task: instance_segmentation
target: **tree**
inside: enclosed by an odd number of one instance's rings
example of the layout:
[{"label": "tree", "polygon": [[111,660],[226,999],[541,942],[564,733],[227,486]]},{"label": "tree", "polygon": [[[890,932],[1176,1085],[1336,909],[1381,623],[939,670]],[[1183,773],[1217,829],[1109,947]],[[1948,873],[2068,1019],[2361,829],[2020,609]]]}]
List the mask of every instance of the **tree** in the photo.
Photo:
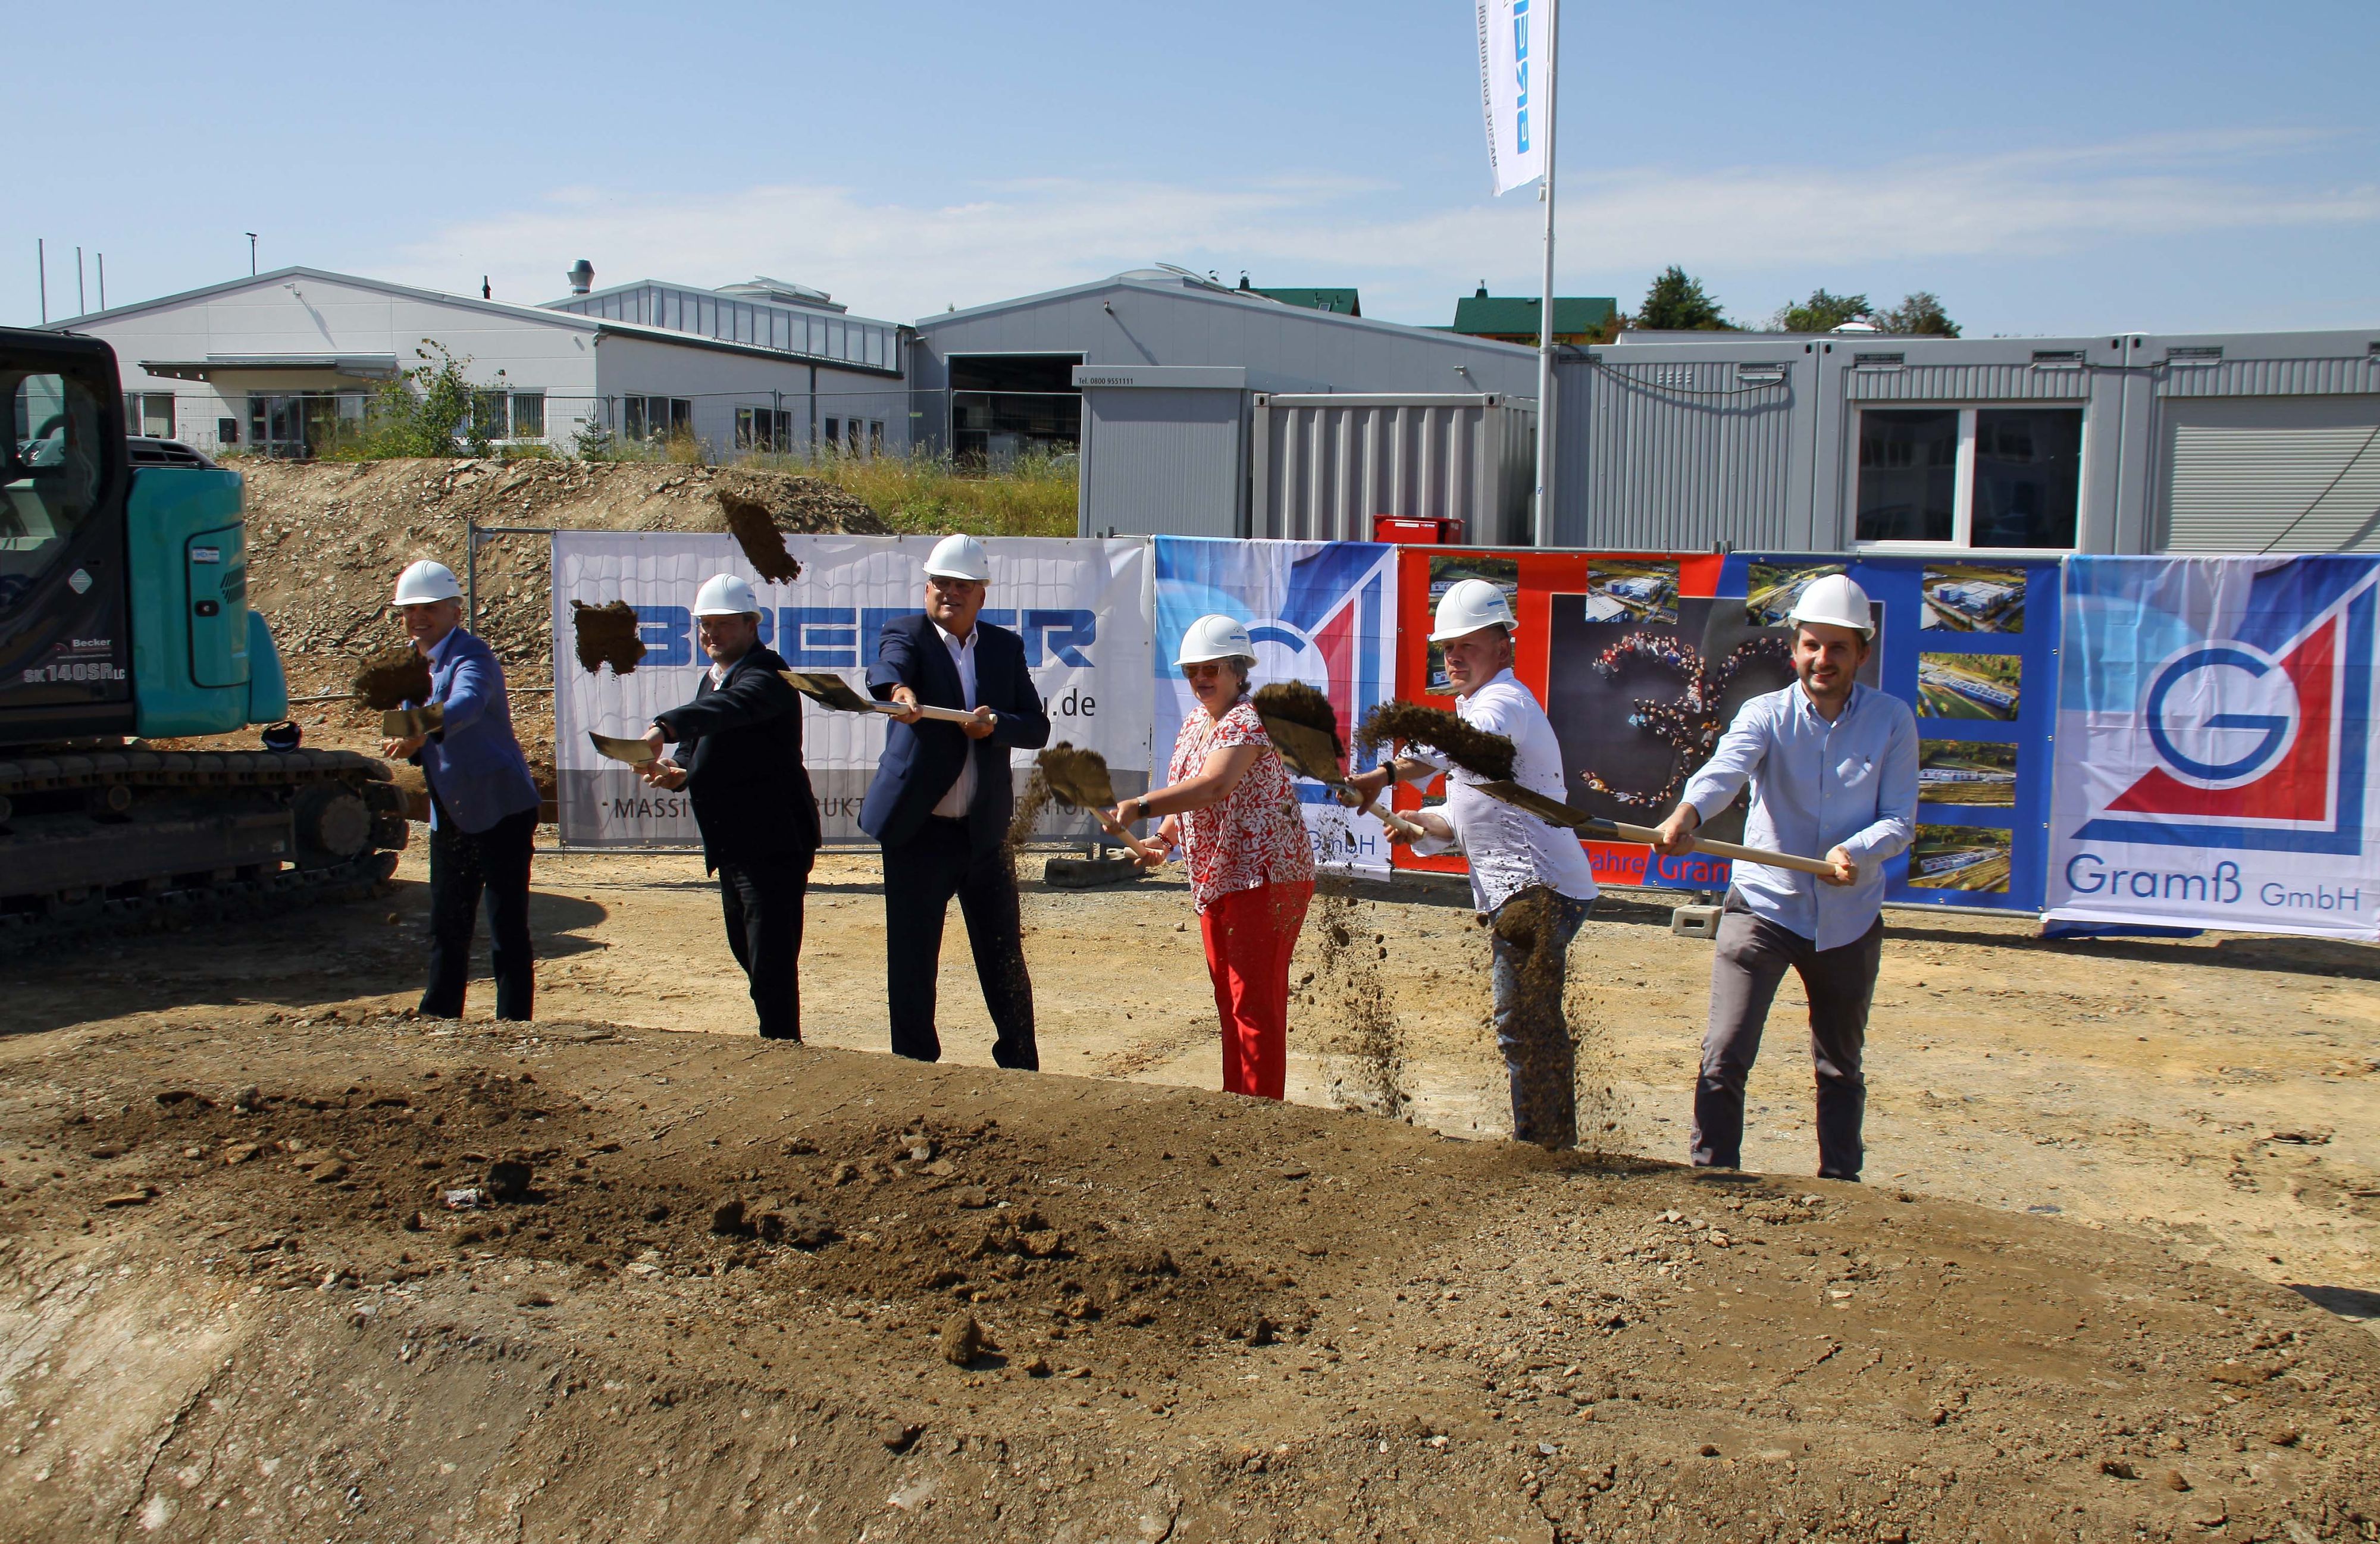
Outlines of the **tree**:
[{"label": "tree", "polygon": [[423,363],[383,383],[367,407],[361,433],[327,453],[333,459],[376,459],[396,457],[454,457],[462,450],[478,456],[492,452],[484,428],[472,420],[473,389],[466,373],[470,359],[456,359],[445,346],[426,337],[416,352]]},{"label": "tree", "polygon": [[1717,301],[1707,295],[1701,281],[1687,274],[1680,266],[1672,264],[1652,282],[1640,310],[1629,324],[1642,330],[1732,330]]},{"label": "tree", "polygon": [[1847,322],[1870,319],[1874,313],[1865,295],[1836,296],[1821,288],[1813,291],[1806,303],[1783,307],[1772,320],[1772,330],[1795,333],[1830,332]]},{"label": "tree", "polygon": [[1883,332],[1897,334],[1955,337],[1961,336],[1960,326],[1948,316],[1939,298],[1931,292],[1918,291],[1906,296],[1898,306],[1876,314],[1873,320]]}]

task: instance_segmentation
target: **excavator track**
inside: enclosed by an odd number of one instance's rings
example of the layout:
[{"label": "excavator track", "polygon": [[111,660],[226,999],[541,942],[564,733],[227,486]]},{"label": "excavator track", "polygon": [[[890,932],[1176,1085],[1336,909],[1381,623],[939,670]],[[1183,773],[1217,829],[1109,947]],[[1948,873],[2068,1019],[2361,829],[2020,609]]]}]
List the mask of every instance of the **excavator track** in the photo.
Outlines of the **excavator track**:
[{"label": "excavator track", "polygon": [[15,955],[57,939],[185,926],[371,894],[387,880],[407,838],[404,798],[385,763],[352,751],[300,749],[285,752],[177,752],[136,749],[81,751],[0,759],[0,954]]}]

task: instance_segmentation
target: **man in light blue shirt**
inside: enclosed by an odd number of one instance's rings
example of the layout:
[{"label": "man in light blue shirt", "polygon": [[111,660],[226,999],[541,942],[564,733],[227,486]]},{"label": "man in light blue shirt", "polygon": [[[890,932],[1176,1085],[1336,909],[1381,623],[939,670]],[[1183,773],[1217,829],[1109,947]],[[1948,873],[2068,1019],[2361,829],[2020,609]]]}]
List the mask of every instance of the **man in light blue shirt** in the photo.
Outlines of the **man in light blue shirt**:
[{"label": "man in light blue shirt", "polygon": [[1856,1180],[1862,1168],[1864,1086],[1861,1070],[1866,1023],[1880,961],[1884,867],[1913,840],[1919,749],[1914,715],[1905,702],[1856,682],[1875,636],[1870,603],[1857,583],[1834,574],[1809,583],[1793,610],[1795,685],[1745,702],[1710,759],[1687,784],[1679,807],[1661,826],[1656,849],[1671,857],[1693,850],[1694,831],[1752,784],[1744,842],[1769,850],[1824,855],[1835,871],[1825,878],[1739,861],[1716,943],[1709,1018],[1695,1095],[1692,1161],[1698,1166],[1740,1167],[1745,1087],[1776,990],[1789,966],[1800,975],[1807,995],[1815,1075],[1820,1177]]}]

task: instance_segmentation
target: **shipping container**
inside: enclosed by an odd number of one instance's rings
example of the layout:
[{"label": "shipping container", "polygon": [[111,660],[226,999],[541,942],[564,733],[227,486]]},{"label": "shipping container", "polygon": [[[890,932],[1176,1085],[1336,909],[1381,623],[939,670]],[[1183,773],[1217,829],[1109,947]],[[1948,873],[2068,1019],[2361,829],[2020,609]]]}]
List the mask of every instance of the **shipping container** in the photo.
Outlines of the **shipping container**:
[{"label": "shipping container", "polygon": [[1463,541],[1474,545],[1521,545],[1530,541],[1536,417],[1534,399],[1500,394],[1258,394],[1254,396],[1250,505],[1252,536],[1275,539],[1367,540],[1378,517],[1463,522]]}]

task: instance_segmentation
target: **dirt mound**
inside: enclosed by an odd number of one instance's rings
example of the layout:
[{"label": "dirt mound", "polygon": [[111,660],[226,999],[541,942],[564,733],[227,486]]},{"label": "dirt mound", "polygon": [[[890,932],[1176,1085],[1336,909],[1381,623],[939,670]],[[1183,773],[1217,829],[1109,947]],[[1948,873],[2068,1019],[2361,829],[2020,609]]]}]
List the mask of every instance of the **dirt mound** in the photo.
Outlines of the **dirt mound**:
[{"label": "dirt mound", "polygon": [[[639,530],[727,531],[729,504],[746,512],[747,551],[763,519],[779,531],[882,533],[883,522],[860,501],[820,480],[735,468],[571,461],[413,460],[299,464],[251,458],[238,463],[246,480],[249,595],[273,629],[295,698],[346,691],[358,659],[405,642],[385,605],[391,577],[407,562],[432,557],[465,574],[465,524]],[[492,537],[479,553],[480,618],[469,626],[490,641],[505,666],[516,729],[540,780],[550,782],[552,763],[552,621],[546,541],[533,535]],[[311,744],[372,744],[378,721],[359,704],[300,703],[294,708]]]},{"label": "dirt mound", "polygon": [[301,1021],[142,1023],[15,1052],[0,1135],[14,1158],[0,1201],[0,1391],[24,1419],[0,1458],[14,1537],[770,1539],[883,1527],[908,1538],[2370,1538],[2380,1358],[2369,1338],[2290,1295],[2110,1234],[1853,1186],[1609,1165],[1226,1096],[573,1023],[492,1027],[319,1013]]}]

